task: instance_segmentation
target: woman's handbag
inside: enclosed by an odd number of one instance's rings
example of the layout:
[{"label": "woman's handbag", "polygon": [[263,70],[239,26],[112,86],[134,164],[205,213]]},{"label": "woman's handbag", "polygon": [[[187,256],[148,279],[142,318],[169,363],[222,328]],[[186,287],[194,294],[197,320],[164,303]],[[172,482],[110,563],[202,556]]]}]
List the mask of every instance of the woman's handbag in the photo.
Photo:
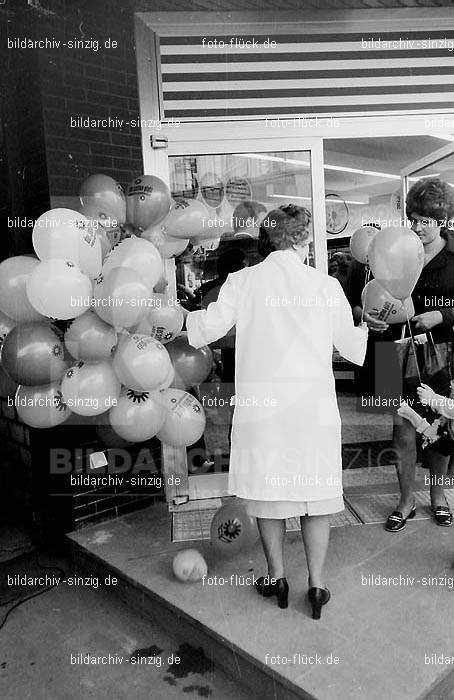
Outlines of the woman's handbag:
[{"label": "woman's handbag", "polygon": [[[413,338],[405,338],[395,343],[402,367],[403,391],[410,407],[403,406],[398,410],[398,414],[410,421],[421,435],[423,449],[431,444],[436,451],[444,455],[452,455],[454,451],[454,438],[453,421],[440,415],[427,406],[423,406],[419,401],[416,389],[423,383],[429,385],[436,393],[454,399],[454,384],[452,377],[453,346],[451,342],[434,343],[432,334],[429,332]],[[416,425],[411,415],[406,415],[407,411],[414,414],[414,418],[419,416],[420,428]]]},{"label": "woman's handbag", "polygon": [[395,343],[402,370],[402,385],[405,398],[414,399],[414,403],[418,402],[416,390],[422,383],[429,385],[435,392],[444,396],[450,396],[451,387],[453,351],[452,342],[444,342],[435,344],[431,333],[427,332],[413,338],[405,338]]}]

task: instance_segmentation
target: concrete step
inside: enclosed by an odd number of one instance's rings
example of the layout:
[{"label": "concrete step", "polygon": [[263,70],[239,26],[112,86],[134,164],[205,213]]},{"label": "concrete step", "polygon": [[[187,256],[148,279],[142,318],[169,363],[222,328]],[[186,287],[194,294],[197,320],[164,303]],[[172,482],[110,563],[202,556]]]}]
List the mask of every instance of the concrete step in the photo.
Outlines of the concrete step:
[{"label": "concrete step", "polygon": [[[336,700],[341,697],[357,700],[436,698],[438,693],[454,687],[454,673],[449,666],[425,662],[426,654],[451,656],[454,645],[454,633],[451,618],[446,612],[452,603],[452,532],[428,520],[411,521],[404,532],[394,535],[386,532],[381,524],[332,527],[329,553],[326,565],[326,580],[333,598],[323,611],[321,621],[312,621],[307,599],[307,574],[301,536],[290,532],[286,539],[286,566],[290,588],[289,609],[280,611],[274,598],[261,599],[252,586],[252,578],[267,572],[264,558],[259,545],[230,559],[222,559],[214,553],[209,542],[172,543],[170,539],[170,518],[163,503],[112,521],[90,526],[68,536],[76,558],[88,574],[101,576],[111,574],[118,578],[118,584],[112,587],[127,605],[158,622],[177,639],[201,648],[209,659],[249,690],[252,698]],[[204,555],[208,565],[208,579],[186,585],[172,575],[172,559],[177,552],[194,546]],[[373,576],[390,579],[387,584],[377,583]]]}]

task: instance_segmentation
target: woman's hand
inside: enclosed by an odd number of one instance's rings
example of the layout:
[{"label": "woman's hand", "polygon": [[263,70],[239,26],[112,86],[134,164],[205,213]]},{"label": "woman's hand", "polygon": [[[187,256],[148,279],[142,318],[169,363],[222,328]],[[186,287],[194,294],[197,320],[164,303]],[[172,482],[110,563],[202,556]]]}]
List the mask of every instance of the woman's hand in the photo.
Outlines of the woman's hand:
[{"label": "woman's hand", "polygon": [[440,311],[429,311],[415,316],[411,319],[415,324],[415,329],[421,331],[427,331],[438,325],[443,322],[443,317]]},{"label": "woman's hand", "polygon": [[384,332],[390,325],[385,322],[380,320],[376,317],[379,313],[374,309],[369,312],[365,312],[363,316],[364,322],[366,322],[368,327],[373,331],[380,333]]},{"label": "woman's hand", "polygon": [[437,397],[437,395],[432,388],[425,384],[421,384],[421,386],[417,388],[417,392],[419,400],[422,405],[427,405],[432,406]]}]

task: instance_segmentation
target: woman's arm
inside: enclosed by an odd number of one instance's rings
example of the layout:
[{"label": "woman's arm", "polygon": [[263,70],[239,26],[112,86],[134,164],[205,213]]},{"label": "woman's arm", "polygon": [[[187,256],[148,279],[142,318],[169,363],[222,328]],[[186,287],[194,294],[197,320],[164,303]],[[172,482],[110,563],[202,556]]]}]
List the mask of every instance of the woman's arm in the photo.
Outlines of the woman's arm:
[{"label": "woman's arm", "polygon": [[[440,310],[432,310],[413,316],[412,320],[415,325],[415,330],[425,332],[430,330],[436,326],[444,322],[444,316]],[[452,326],[452,320],[451,323]]]},{"label": "woman's arm", "polygon": [[[445,265],[440,269],[428,272],[425,266],[417,283],[417,292],[422,279],[425,283],[424,289],[419,291],[420,301],[425,304],[422,297],[437,297],[451,300],[454,296],[454,256],[449,252],[445,254]],[[430,304],[431,309],[413,317],[412,321],[414,321],[416,330],[420,332],[430,330],[435,327],[442,327],[445,332],[451,332],[454,324],[454,309],[451,305],[447,306],[433,306]]]},{"label": "woman's arm", "polygon": [[363,307],[357,305],[352,308],[352,312],[355,323],[358,325],[363,322],[366,323],[369,329],[374,331],[377,333],[382,333],[389,328],[389,324],[375,317],[376,312],[372,311],[363,313]]},{"label": "woman's arm", "polygon": [[361,322],[363,314],[363,310],[361,306],[360,305],[356,305],[352,307],[352,312],[355,323],[358,324]]},{"label": "woman's arm", "polygon": [[239,273],[229,274],[226,281],[221,287],[217,301],[210,303],[206,310],[194,311],[187,314],[186,319],[186,326],[189,344],[197,348],[207,345],[224,336],[235,324],[237,319],[238,299],[239,293],[237,287],[237,282],[236,275]]},{"label": "woman's arm", "polygon": [[417,390],[418,397],[422,405],[428,405],[432,410],[449,419],[454,419],[454,399],[437,394],[432,388],[425,384],[422,384]]},{"label": "woman's arm", "polygon": [[388,324],[374,317],[374,315],[363,311],[361,296],[367,278],[365,266],[354,259],[350,265],[345,287],[345,294],[351,306],[354,320],[357,325],[363,321],[366,322],[369,328],[379,333],[383,332],[388,328]]},{"label": "woman's arm", "polygon": [[358,326],[354,325],[351,308],[339,282],[333,279],[335,286],[335,298],[337,303],[332,305],[333,331],[333,343],[336,348],[344,358],[359,365],[363,364],[366,351],[368,332],[367,324],[363,323]]}]

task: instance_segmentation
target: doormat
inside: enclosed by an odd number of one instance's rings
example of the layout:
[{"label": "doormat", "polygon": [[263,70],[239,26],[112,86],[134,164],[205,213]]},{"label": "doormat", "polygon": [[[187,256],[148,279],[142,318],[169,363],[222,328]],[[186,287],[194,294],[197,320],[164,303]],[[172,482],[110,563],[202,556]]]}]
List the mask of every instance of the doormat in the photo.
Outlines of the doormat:
[{"label": "doormat", "polygon": [[378,441],[369,441],[349,443],[342,444],[342,466],[343,470],[374,467],[378,468],[385,465],[393,465],[396,461],[396,454],[393,448],[391,440],[382,440]]},{"label": "doormat", "polygon": [[[190,511],[172,512],[172,528],[171,532],[172,542],[177,542],[206,540],[210,540],[210,528],[212,519],[218,508],[201,510],[197,509]],[[345,511],[331,515],[331,527],[339,527],[362,524],[362,522],[349,508],[347,503],[345,503]],[[286,519],[286,526],[287,532],[300,531],[300,525],[298,517]]]},{"label": "doormat", "polygon": [[[388,516],[396,507],[398,500],[397,494],[377,494],[373,495],[346,495],[346,501],[351,509],[361,520],[364,524],[371,524],[384,523]],[[432,518],[430,508],[430,496],[429,491],[418,491],[414,494],[417,513],[414,520],[423,520]],[[448,504],[452,510],[454,507],[454,489],[446,489],[445,493]]]},{"label": "doormat", "polygon": [[[342,479],[344,488],[362,486],[376,485],[381,484],[398,483],[397,472],[395,465],[385,465],[377,467],[366,467],[358,469],[343,470],[342,475]],[[417,464],[415,475],[416,481],[424,481],[424,477],[429,474],[428,470],[418,465]]]}]

